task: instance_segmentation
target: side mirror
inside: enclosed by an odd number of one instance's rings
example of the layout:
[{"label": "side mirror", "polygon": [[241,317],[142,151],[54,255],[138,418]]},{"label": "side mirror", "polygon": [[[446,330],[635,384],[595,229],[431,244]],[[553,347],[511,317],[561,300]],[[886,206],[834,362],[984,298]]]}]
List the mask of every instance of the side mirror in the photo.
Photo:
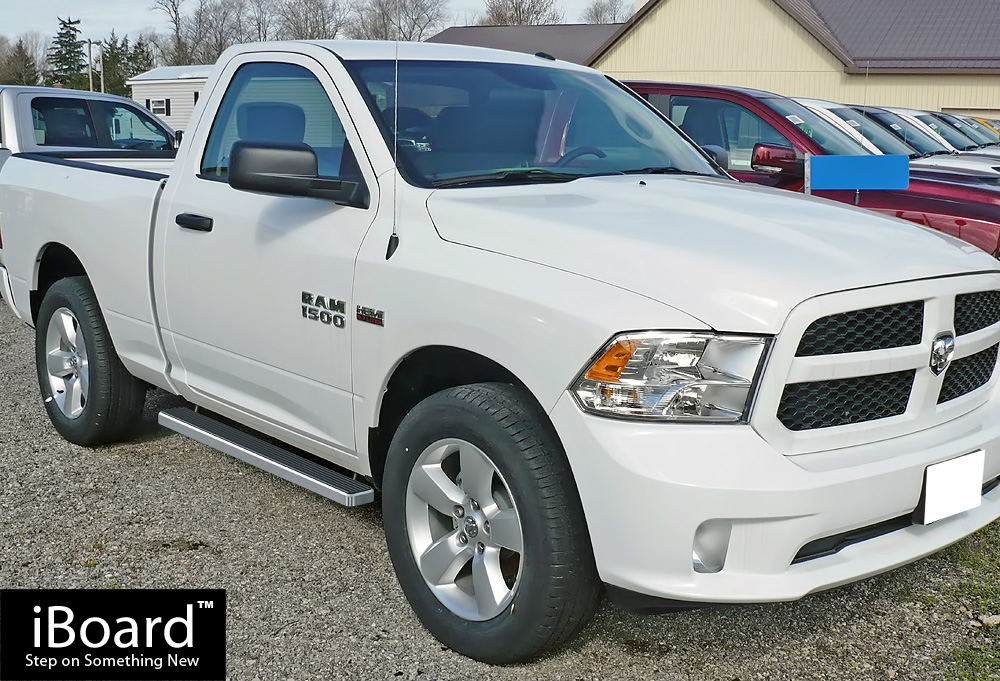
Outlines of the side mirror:
[{"label": "side mirror", "polygon": [[184,135],[184,130],[177,130],[174,135],[174,139],[173,146],[174,149],[179,149]]},{"label": "side mirror", "polygon": [[798,177],[804,177],[804,161],[798,158],[794,149],[788,146],[758,143],[754,145],[752,156],[751,166],[755,171],[766,173]]},{"label": "side mirror", "polygon": [[281,144],[262,142],[237,141],[233,145],[230,156],[228,178],[228,185],[238,190],[267,194],[318,198],[332,201],[340,205],[367,208],[369,199],[367,189],[362,182],[318,176],[318,161],[315,151],[305,143]]}]

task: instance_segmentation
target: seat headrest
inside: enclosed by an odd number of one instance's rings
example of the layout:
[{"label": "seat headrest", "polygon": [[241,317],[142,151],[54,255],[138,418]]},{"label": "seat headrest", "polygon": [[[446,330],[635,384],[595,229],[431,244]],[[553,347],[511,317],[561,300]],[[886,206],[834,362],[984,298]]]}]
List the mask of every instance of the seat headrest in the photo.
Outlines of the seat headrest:
[{"label": "seat headrest", "polygon": [[305,115],[302,108],[293,104],[281,102],[249,102],[240,105],[237,111],[237,132],[240,139],[245,140],[286,143],[300,143],[304,142],[305,126]]}]

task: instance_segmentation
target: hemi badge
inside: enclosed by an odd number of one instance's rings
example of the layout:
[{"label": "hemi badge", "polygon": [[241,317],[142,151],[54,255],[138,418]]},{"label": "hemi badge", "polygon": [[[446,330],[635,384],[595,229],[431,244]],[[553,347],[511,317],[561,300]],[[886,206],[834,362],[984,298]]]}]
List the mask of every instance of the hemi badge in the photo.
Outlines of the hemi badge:
[{"label": "hemi badge", "polygon": [[384,311],[358,305],[357,308],[357,313],[356,315],[358,320],[380,326],[384,326]]}]

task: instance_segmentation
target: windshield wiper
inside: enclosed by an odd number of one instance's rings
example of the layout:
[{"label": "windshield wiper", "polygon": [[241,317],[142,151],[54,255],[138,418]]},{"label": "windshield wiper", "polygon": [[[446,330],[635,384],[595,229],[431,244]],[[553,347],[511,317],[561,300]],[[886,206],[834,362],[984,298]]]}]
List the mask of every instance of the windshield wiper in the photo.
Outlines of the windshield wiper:
[{"label": "windshield wiper", "polygon": [[715,175],[698,171],[681,169],[673,166],[667,166],[655,167],[656,166],[637,169],[632,169],[621,171],[624,174],[676,174],[714,177]]},{"label": "windshield wiper", "polygon": [[432,181],[433,187],[452,187],[497,184],[530,184],[538,182],[566,182],[589,176],[576,173],[564,173],[538,168],[529,168],[466,176],[436,180]]}]

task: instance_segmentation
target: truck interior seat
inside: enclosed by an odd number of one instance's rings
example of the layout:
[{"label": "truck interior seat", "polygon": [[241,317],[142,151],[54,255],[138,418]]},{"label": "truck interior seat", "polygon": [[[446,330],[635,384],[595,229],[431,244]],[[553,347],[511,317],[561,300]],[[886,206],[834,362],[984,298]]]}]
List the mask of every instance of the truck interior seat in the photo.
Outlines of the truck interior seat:
[{"label": "truck interior seat", "polygon": [[43,120],[45,128],[45,145],[52,146],[65,146],[82,147],[95,145],[93,130],[86,116],[77,110],[61,108],[53,108],[43,112]]},{"label": "truck interior seat", "polygon": [[248,102],[240,105],[237,111],[237,136],[242,140],[282,143],[303,143],[305,135],[305,114],[302,108],[293,104],[282,102]]}]

